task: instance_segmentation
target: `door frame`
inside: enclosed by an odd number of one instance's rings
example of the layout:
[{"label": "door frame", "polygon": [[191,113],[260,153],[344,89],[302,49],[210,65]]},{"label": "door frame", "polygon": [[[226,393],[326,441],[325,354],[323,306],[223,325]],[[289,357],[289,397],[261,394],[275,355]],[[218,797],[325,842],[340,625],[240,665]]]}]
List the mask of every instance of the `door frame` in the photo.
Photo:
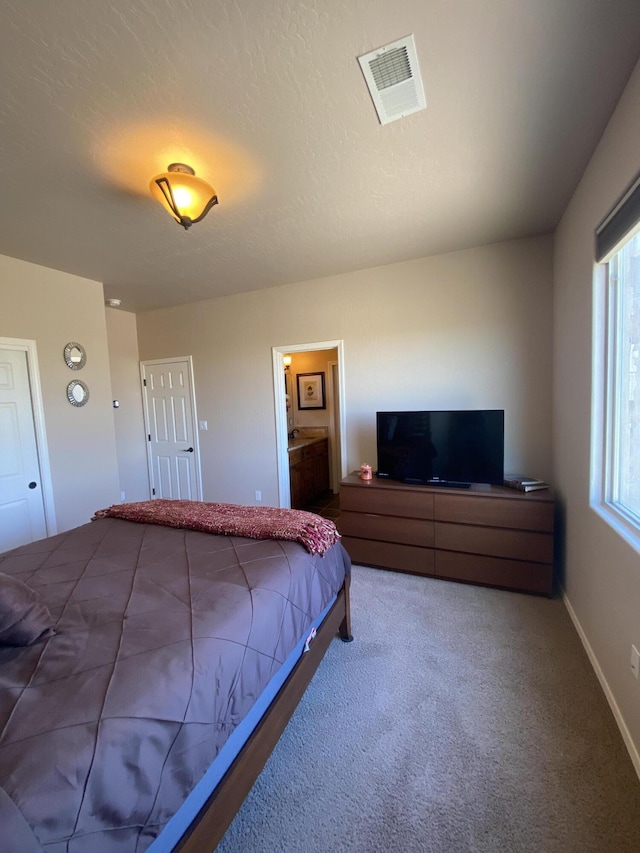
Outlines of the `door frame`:
[{"label": "door frame", "polygon": [[196,489],[197,499],[203,502],[203,493],[201,469],[201,461],[196,403],[195,386],[192,355],[182,357],[173,357],[145,360],[140,362],[140,374],[143,403],[143,413],[145,428],[145,440],[147,452],[147,462],[149,482],[149,491],[151,499],[155,499],[153,492],[154,485],[153,468],[151,453],[151,443],[148,438],[150,431],[148,412],[148,403],[146,391],[145,366],[150,366],[175,362],[188,362],[189,378],[188,387],[191,403],[191,410],[193,437]]},{"label": "door frame", "polygon": [[340,480],[345,476],[347,463],[345,441],[346,431],[344,365],[344,340],[334,340],[301,344],[297,343],[272,347],[272,359],[277,457],[278,494],[279,508],[290,508],[290,484],[287,439],[288,433],[286,412],[283,356],[288,353],[337,349],[338,388],[334,390],[340,399],[339,414],[340,436],[339,458]]},{"label": "door frame", "polygon": [[47,536],[54,536],[57,532],[57,522],[55,512],[54,494],[50,466],[41,383],[39,371],[36,340],[0,337],[0,349],[7,350],[22,351],[26,353],[27,368],[30,387],[30,395],[34,426],[39,467],[44,514]]},{"label": "door frame", "polygon": [[[340,482],[342,478],[340,453],[341,443],[341,423],[340,418],[336,416],[336,398],[338,402],[337,412],[340,412],[341,397],[336,391],[336,384],[338,380],[338,361],[328,361],[327,384],[330,402],[328,435],[332,450],[330,457],[330,480],[333,494],[339,493]],[[340,435],[340,447],[336,440]]]}]

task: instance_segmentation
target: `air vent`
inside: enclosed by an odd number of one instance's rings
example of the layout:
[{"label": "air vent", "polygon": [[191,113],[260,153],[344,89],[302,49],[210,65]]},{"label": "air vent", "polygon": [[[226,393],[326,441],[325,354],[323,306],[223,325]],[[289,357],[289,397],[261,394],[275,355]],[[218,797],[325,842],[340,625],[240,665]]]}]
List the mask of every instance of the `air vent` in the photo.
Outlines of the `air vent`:
[{"label": "air vent", "polygon": [[413,35],[404,38],[359,57],[358,58],[381,124],[385,124],[424,109],[426,104]]}]

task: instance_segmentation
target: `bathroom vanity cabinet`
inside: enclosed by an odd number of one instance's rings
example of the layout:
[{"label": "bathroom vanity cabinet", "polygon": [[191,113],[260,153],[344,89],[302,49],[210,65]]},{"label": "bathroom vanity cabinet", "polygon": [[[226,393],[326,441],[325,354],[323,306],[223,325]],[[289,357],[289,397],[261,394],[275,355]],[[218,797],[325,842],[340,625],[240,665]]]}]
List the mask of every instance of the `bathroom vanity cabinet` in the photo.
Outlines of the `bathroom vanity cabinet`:
[{"label": "bathroom vanity cabinet", "polygon": [[320,494],[329,489],[329,465],[328,438],[318,438],[316,439],[297,439],[291,443],[288,450],[291,493],[291,508],[296,509],[303,509],[307,506]]}]

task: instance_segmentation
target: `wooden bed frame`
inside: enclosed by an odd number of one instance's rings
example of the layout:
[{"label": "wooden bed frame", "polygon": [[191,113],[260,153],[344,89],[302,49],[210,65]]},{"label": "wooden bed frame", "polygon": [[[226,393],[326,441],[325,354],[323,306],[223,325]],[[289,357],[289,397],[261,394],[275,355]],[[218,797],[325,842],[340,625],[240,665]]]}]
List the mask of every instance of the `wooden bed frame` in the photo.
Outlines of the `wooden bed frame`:
[{"label": "wooden bed frame", "polygon": [[267,761],[325,654],[330,643],[337,633],[344,642],[352,641],[349,597],[350,577],[347,576],[334,604],[320,626],[308,652],[303,654],[248,740],[220,782],[174,849],[174,853],[212,853],[226,831]]}]

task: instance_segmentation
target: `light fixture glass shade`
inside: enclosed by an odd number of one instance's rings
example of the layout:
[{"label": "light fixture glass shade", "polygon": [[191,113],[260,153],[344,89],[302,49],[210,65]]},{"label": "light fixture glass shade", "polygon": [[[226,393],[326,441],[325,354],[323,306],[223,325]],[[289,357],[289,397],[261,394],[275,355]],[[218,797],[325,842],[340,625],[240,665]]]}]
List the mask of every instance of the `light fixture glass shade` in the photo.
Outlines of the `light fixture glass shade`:
[{"label": "light fixture glass shade", "polygon": [[167,172],[157,175],[151,180],[149,185],[151,193],[176,220],[180,224],[187,230],[193,223],[201,221],[208,212],[218,201],[215,189],[203,179],[196,177],[193,168],[184,164],[175,163],[168,166]]},{"label": "light fixture glass shade", "polygon": [[283,362],[285,367],[289,367],[291,365],[292,361],[292,357],[289,355],[285,355],[283,358]]}]

